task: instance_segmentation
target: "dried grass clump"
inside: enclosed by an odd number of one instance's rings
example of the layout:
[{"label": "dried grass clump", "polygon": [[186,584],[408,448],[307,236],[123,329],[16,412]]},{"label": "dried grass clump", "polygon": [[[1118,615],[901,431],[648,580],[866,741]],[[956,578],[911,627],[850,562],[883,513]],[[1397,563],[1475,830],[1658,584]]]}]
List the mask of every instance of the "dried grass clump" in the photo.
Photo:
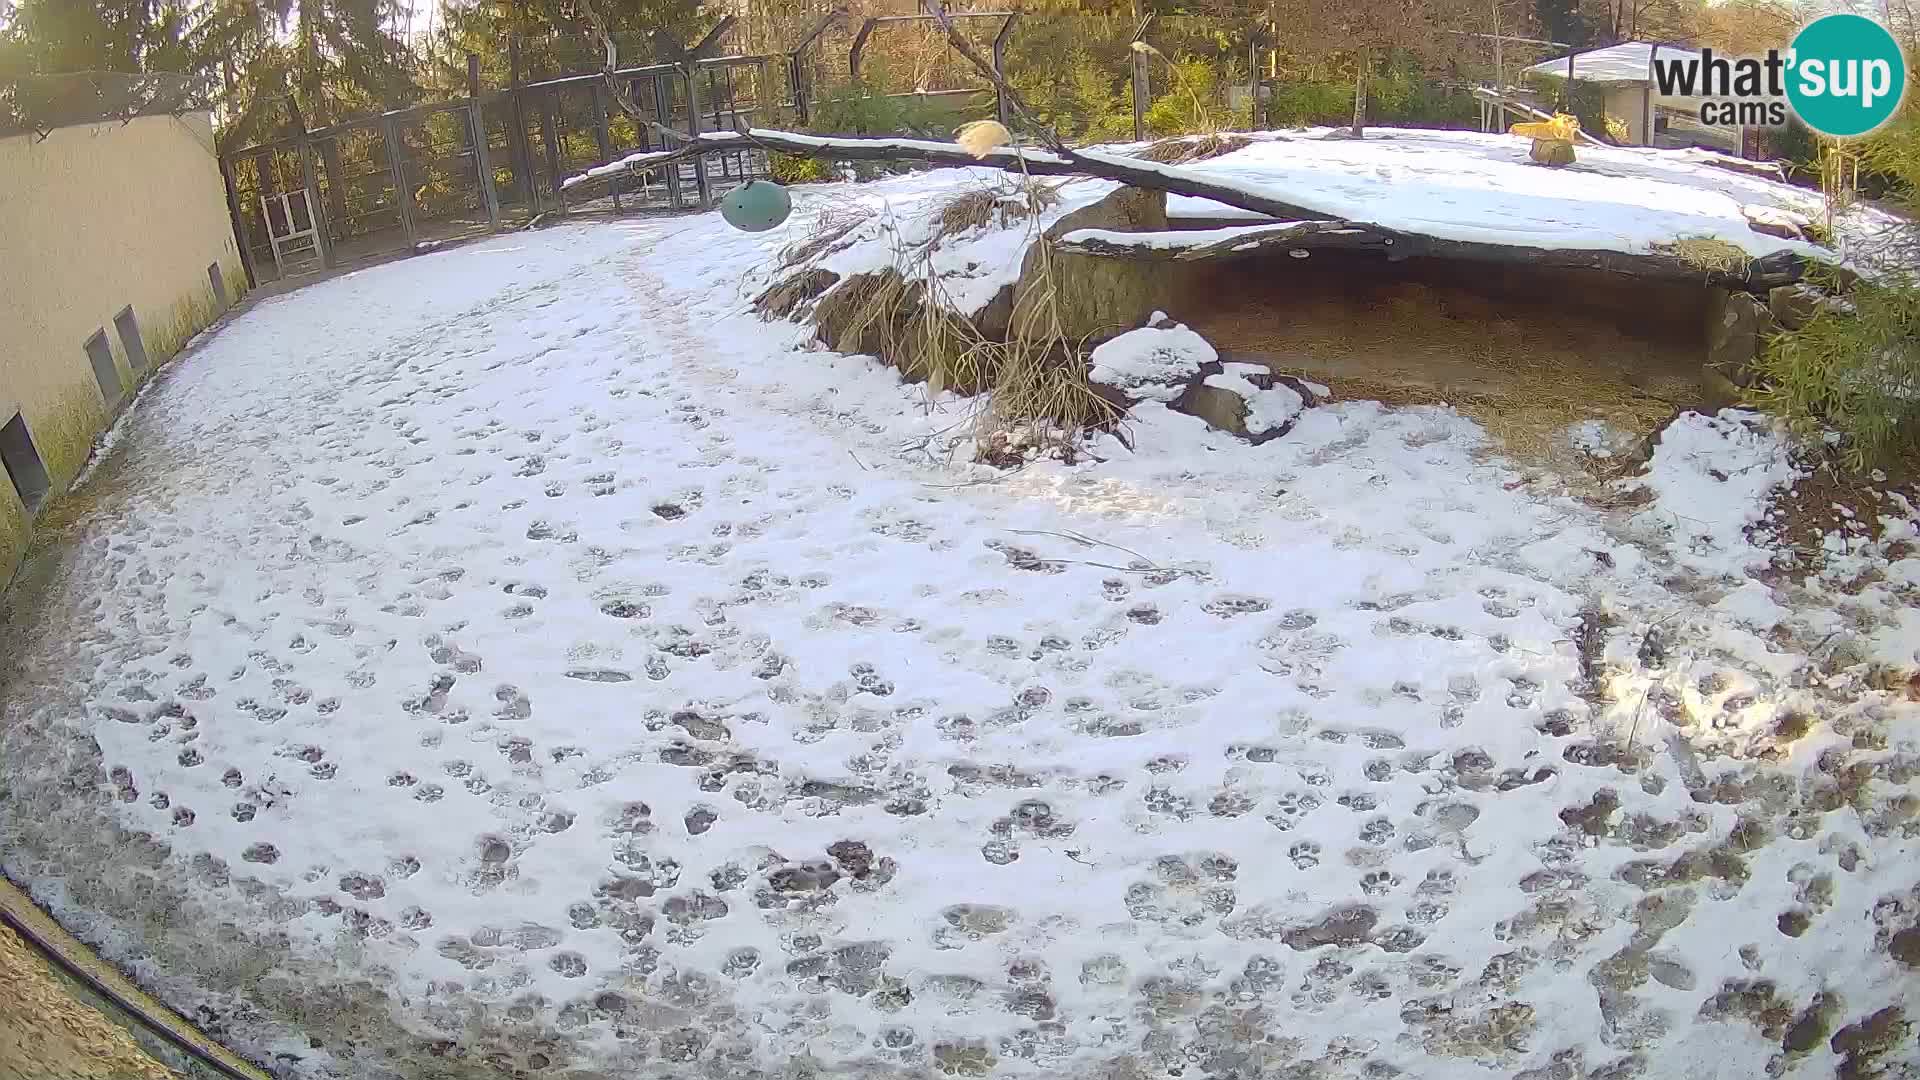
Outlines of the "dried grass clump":
[{"label": "dried grass clump", "polygon": [[840,280],[840,274],[820,268],[813,268],[790,275],[772,284],[753,301],[753,310],[764,319],[789,318],[797,311],[824,293]]},{"label": "dried grass clump", "polygon": [[868,353],[893,362],[898,354],[898,343],[904,340],[906,326],[920,302],[921,286],[916,282],[908,282],[898,270],[890,269],[850,276],[823,295],[815,306],[812,319],[821,341],[838,352]]},{"label": "dried grass clump", "polygon": [[999,184],[962,193],[940,208],[936,216],[937,227],[929,243],[936,245],[945,238],[963,235],[990,225],[1005,228],[1026,220],[1060,203],[1058,185],[1033,181],[1017,182],[1013,185]]},{"label": "dried grass clump", "polygon": [[783,271],[811,261],[835,248],[855,229],[872,216],[870,210],[855,201],[829,203],[816,213],[809,224],[806,235],[782,248],[775,262],[775,271]]},{"label": "dried grass clump", "polygon": [[1251,145],[1253,140],[1240,135],[1212,133],[1195,136],[1179,136],[1162,139],[1132,154],[1131,156],[1164,164],[1184,164],[1206,160],[1232,153]]},{"label": "dried grass clump", "polygon": [[[1085,430],[1111,428],[1123,416],[1123,408],[1101,396],[1087,379],[1082,344],[1061,333],[1048,259],[1042,254],[1045,286],[1022,310],[1006,341],[990,339],[951,303],[934,268],[934,256],[948,240],[985,228],[1024,225],[1044,252],[1037,218],[1062,200],[1057,185],[1021,176],[958,194],[935,210],[927,240],[897,244],[893,267],[833,281],[820,269],[783,278],[755,302],[762,314],[786,315],[818,296],[810,316],[821,341],[838,352],[872,354],[897,368],[906,379],[925,382],[931,396],[949,390],[974,397],[972,430],[976,447],[1015,443],[1039,452],[1070,446]],[[837,223],[820,236],[846,235]]]},{"label": "dried grass clump", "polygon": [[1752,258],[1744,249],[1728,241],[1709,237],[1684,237],[1663,245],[1655,245],[1656,249],[1672,254],[1689,267],[1707,273],[1717,273],[1727,275],[1744,275]]}]

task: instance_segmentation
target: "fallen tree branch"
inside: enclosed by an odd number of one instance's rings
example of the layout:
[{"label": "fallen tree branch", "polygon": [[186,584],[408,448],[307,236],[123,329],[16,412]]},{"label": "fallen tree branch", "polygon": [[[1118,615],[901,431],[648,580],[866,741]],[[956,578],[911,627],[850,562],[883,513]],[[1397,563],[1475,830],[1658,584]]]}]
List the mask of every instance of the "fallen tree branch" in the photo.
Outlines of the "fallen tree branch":
[{"label": "fallen tree branch", "polygon": [[1386,251],[1394,247],[1396,235],[1373,227],[1335,220],[1318,220],[1191,230],[1128,232],[1094,229],[1073,230],[1059,239],[1055,249],[1080,255],[1187,262],[1270,254],[1276,250],[1303,250],[1311,248],[1344,248]]},{"label": "fallen tree branch", "polygon": [[825,137],[756,128],[743,132],[706,132],[677,150],[638,153],[564,180],[563,188],[628,170],[652,168],[699,155],[757,149],[792,155],[848,160],[907,160],[954,166],[983,166],[1032,175],[1101,177],[1145,188],[1208,199],[1283,220],[1322,219],[1338,216],[1329,212],[1285,201],[1229,181],[1146,160],[1094,151],[1065,152],[1014,147],[997,149],[979,158],[955,143],[904,138]]},{"label": "fallen tree branch", "polygon": [[[988,167],[1031,176],[1074,176],[1102,178],[1145,189],[1209,200],[1273,218],[1273,223],[1194,232],[1185,247],[1196,253],[1154,252],[1149,245],[1159,241],[1116,240],[1119,235],[1070,238],[1064,250],[1085,255],[1192,260],[1256,253],[1262,248],[1338,248],[1375,250],[1395,260],[1421,256],[1563,268],[1592,269],[1642,278],[1686,279],[1756,290],[1802,280],[1808,260],[1787,251],[1752,260],[1736,270],[1706,270],[1663,252],[1632,253],[1601,249],[1549,248],[1449,239],[1343,218],[1334,205],[1313,206],[1314,198],[1280,199],[1251,184],[1180,167],[1108,152],[1003,147],[978,157],[955,143],[903,138],[824,137],[757,128],[744,131],[702,133],[677,149],[634,154],[565,180],[563,189],[630,170],[645,171],[706,154],[757,150],[840,160],[917,161],[938,165]],[[1258,248],[1242,248],[1250,236]]]},{"label": "fallen tree branch", "polygon": [[1395,261],[1417,257],[1514,264],[1545,268],[1595,270],[1643,279],[1688,280],[1753,290],[1791,283],[1805,275],[1805,260],[1788,252],[1750,260],[1738,271],[1708,272],[1675,256],[1659,252],[1635,253],[1602,249],[1552,248],[1453,240],[1361,222],[1318,220],[1179,231],[1121,232],[1086,228],[1069,232],[1055,242],[1058,251],[1087,256],[1173,262],[1195,262],[1266,256],[1281,250],[1303,256],[1322,250],[1372,251]]}]

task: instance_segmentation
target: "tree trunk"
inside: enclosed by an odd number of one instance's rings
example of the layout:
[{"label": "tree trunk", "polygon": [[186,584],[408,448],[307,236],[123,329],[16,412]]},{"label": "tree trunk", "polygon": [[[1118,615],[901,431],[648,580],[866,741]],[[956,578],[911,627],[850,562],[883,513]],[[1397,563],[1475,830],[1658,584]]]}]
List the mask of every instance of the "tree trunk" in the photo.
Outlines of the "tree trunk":
[{"label": "tree trunk", "polygon": [[1366,83],[1370,67],[1370,48],[1362,47],[1357,61],[1351,134],[1355,139],[1364,137],[1366,94]]}]

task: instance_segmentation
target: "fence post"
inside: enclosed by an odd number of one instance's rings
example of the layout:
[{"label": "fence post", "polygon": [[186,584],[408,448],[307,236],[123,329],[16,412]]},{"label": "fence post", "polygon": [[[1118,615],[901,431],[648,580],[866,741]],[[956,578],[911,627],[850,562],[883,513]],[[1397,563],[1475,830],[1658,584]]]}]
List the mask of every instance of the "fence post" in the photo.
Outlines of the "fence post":
[{"label": "fence post", "polygon": [[592,106],[596,140],[600,159],[598,164],[606,164],[613,158],[611,139],[609,113],[606,100],[607,92],[605,85],[597,81],[591,84],[592,94]]},{"label": "fence post", "polygon": [[491,165],[488,140],[481,95],[479,54],[469,53],[467,59],[468,92],[469,100],[467,111],[469,135],[479,187],[489,222],[489,231],[498,231],[500,224],[500,210],[493,169]]},{"label": "fence post", "polygon": [[310,140],[303,133],[298,140],[298,152],[300,157],[304,184],[308,197],[308,204],[323,268],[330,269],[335,266],[333,247],[324,202],[320,197],[316,181],[315,156]]},{"label": "fence post", "polygon": [[[509,93],[510,115],[510,128],[508,146],[514,177],[514,190],[516,201],[524,205],[537,203],[536,190],[532,182],[532,158],[527,140],[521,43],[519,35],[509,35],[508,45],[510,72]],[[537,205],[528,205],[529,212],[538,210]]]},{"label": "fence post", "polygon": [[995,37],[992,47],[992,64],[996,77],[996,118],[1003,127],[1011,127],[1010,105],[1003,87],[1005,79],[1005,49],[1014,25],[1020,15],[1016,12],[1007,16]]},{"label": "fence post", "polygon": [[542,135],[550,178],[550,192],[555,205],[560,205],[562,198],[562,179],[558,148],[556,90],[549,86],[542,96]]},{"label": "fence post", "polygon": [[810,123],[810,117],[801,55],[797,51],[788,57],[789,78],[797,122],[797,126],[803,129]]},{"label": "fence post", "polygon": [[1132,63],[1132,96],[1134,139],[1137,143],[1146,139],[1145,115],[1148,107],[1149,81],[1147,62],[1147,53],[1137,48],[1130,52]]},{"label": "fence post", "polygon": [[333,218],[344,219],[347,213],[345,197],[344,180],[346,173],[341,157],[338,136],[333,134],[318,142],[319,164],[327,183],[327,211]]},{"label": "fence post", "polygon": [[245,227],[244,218],[241,212],[237,194],[237,183],[232,158],[223,154],[219,159],[230,217],[243,268],[247,278],[247,286],[250,290],[259,287]]},{"label": "fence post", "polygon": [[[683,73],[687,89],[688,133],[691,140],[698,140],[701,132],[700,111],[697,70],[692,63],[683,66]],[[696,188],[700,209],[708,208],[710,195],[705,154],[694,156]]]},{"label": "fence post", "polygon": [[395,190],[399,222],[406,236],[410,252],[417,247],[418,237],[411,196],[406,177],[405,149],[400,137],[398,122],[391,113],[380,118],[389,165],[390,180]]},{"label": "fence post", "polygon": [[475,168],[489,224],[489,231],[498,231],[500,224],[500,209],[493,168],[491,162],[482,105],[476,96],[467,106],[468,122],[473,138]]},{"label": "fence post", "polygon": [[[655,105],[655,114],[662,126],[670,130],[672,126],[672,116],[670,110],[669,94],[659,75],[651,76]],[[672,208],[677,209],[682,207],[681,176],[679,164],[675,161],[665,167],[668,192]],[[663,148],[669,145],[663,140]]]}]

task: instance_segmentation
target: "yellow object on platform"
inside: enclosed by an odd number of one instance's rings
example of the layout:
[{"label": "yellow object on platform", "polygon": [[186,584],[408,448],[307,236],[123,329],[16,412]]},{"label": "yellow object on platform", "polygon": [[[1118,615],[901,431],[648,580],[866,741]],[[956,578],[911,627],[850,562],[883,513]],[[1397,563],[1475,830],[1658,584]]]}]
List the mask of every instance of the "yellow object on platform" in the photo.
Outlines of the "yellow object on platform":
[{"label": "yellow object on platform", "polygon": [[1573,141],[1581,129],[1577,117],[1565,114],[1556,114],[1551,120],[1513,124],[1510,128],[1511,134],[1538,139],[1544,139],[1569,142]]}]

